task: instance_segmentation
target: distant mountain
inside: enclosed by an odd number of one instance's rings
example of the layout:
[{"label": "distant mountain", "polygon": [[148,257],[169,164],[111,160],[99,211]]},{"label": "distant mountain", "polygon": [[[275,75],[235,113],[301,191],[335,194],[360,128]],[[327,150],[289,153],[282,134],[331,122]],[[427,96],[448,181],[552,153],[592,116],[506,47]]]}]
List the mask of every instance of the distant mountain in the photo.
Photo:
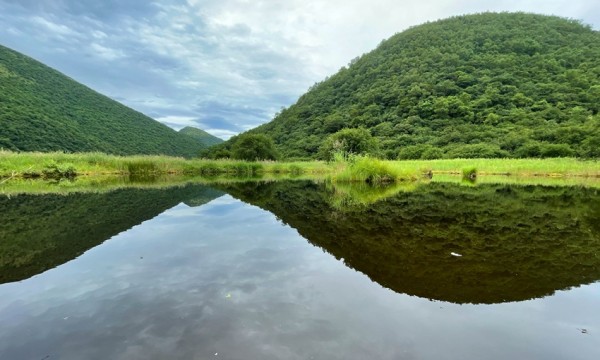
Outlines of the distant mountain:
[{"label": "distant mountain", "polygon": [[167,126],[102,95],[33,59],[0,45],[0,148],[17,151],[53,151],[80,152],[99,151],[107,153],[124,155],[141,154],[160,154],[191,157],[197,155],[203,146],[196,141],[175,131]]},{"label": "distant mountain", "polygon": [[[282,155],[288,158],[315,158],[325,138],[341,129],[364,127],[380,140],[381,154],[389,158],[524,157],[544,157],[567,156],[600,157],[600,33],[577,21],[557,17],[520,13],[485,13],[457,17],[416,26],[391,37],[371,52],[353,60],[349,65],[324,81],[315,85],[292,106],[283,111],[270,122],[250,131],[271,136]],[[236,141],[234,136],[223,148]]]},{"label": "distant mountain", "polygon": [[205,147],[209,147],[223,142],[225,141],[202,130],[197,128],[187,126],[180,130],[179,131],[180,134],[184,134],[195,139],[202,145]]}]

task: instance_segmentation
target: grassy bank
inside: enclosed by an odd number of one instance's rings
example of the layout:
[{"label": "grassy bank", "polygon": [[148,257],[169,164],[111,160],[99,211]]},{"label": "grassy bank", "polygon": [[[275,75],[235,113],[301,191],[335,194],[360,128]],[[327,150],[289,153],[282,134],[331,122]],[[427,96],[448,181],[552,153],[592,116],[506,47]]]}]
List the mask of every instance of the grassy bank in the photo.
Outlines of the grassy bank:
[{"label": "grassy bank", "polygon": [[475,170],[478,175],[510,175],[523,177],[532,176],[565,177],[600,177],[600,161],[596,160],[583,160],[572,158],[550,158],[548,159],[455,159],[419,160],[387,161],[394,167],[402,169],[406,171],[413,170],[430,170],[435,174],[462,174],[466,170]]},{"label": "grassy bank", "polygon": [[156,176],[170,174],[208,177],[213,176],[243,176],[247,177],[271,175],[310,175],[328,177],[337,182],[365,182],[374,184],[401,181],[409,181],[422,178],[424,174],[462,174],[467,170],[479,176],[508,175],[523,177],[541,176],[548,177],[600,177],[600,162],[596,160],[581,160],[570,158],[544,159],[471,159],[386,161],[363,157],[354,157],[347,159],[338,159],[330,163],[316,161],[306,162],[252,162],[233,160],[213,160],[197,159],[187,160],[182,158],[162,156],[135,156],[125,157],[94,153],[71,154],[59,153],[19,153],[0,151],[0,183],[18,179],[62,179],[85,175],[125,175]]},{"label": "grassy bank", "polygon": [[69,154],[61,153],[19,153],[0,151],[0,178],[61,178],[85,175],[126,175],[130,174],[149,175],[169,174],[210,176],[221,175],[234,175],[251,176],[261,174],[289,174],[293,175],[308,174],[325,174],[331,172],[331,166],[321,162],[252,162],[232,160],[212,160],[196,159],[188,160],[176,157],[160,156],[130,156],[126,157],[94,153]]}]

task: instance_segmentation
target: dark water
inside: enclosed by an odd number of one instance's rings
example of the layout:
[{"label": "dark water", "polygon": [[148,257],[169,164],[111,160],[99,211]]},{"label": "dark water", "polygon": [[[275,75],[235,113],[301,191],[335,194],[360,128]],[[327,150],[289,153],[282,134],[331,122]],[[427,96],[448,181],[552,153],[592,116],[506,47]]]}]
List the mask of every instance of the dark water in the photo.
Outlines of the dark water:
[{"label": "dark water", "polygon": [[0,359],[505,359],[600,359],[600,193],[586,188],[485,185],[474,187],[435,183],[409,188],[376,189],[297,182],[273,182],[220,185],[212,188],[191,185],[161,190],[124,189],[102,194],[24,195],[0,198],[0,346]]}]

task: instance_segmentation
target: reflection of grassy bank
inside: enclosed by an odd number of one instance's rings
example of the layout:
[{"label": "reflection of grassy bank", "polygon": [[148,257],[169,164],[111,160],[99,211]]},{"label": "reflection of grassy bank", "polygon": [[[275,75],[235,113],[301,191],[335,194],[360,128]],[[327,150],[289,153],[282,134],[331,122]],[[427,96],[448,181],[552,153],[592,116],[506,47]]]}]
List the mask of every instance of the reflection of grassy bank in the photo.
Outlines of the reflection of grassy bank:
[{"label": "reflection of grassy bank", "polygon": [[373,186],[363,183],[326,183],[326,187],[331,193],[331,204],[333,208],[343,210],[348,208],[363,207],[373,204],[377,202],[396,195],[401,192],[410,192],[417,188],[422,182],[410,181],[412,182],[405,182],[395,183],[384,186]]},{"label": "reflection of grassy bank", "polygon": [[435,174],[432,178],[432,182],[447,183],[453,183],[460,184],[464,186],[477,186],[485,184],[527,185],[538,186],[548,186],[571,187],[571,186],[593,188],[600,188],[600,177],[588,177],[568,176],[562,177],[540,176],[518,176],[492,175],[478,176],[475,181],[466,181],[461,175],[441,173],[443,174]]},{"label": "reflection of grassy bank", "polygon": [[125,188],[146,189],[164,189],[176,186],[182,186],[190,184],[207,185],[213,184],[258,181],[265,182],[282,180],[286,179],[305,180],[318,179],[319,177],[308,174],[295,176],[287,174],[267,174],[252,176],[235,176],[224,174],[212,176],[197,176],[170,174],[162,175],[111,175],[89,176],[80,176],[73,179],[54,179],[48,180],[15,178],[0,184],[0,195],[33,194],[59,194],[82,193],[103,193]]}]

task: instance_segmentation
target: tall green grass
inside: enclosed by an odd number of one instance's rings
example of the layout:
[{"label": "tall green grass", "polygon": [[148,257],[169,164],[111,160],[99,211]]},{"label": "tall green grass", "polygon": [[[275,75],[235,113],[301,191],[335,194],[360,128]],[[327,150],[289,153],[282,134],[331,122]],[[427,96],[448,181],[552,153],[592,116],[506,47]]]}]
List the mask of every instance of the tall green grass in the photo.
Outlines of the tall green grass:
[{"label": "tall green grass", "polygon": [[342,165],[337,166],[338,171],[332,176],[332,180],[336,182],[361,182],[373,185],[377,185],[393,183],[399,181],[413,181],[419,178],[419,171],[412,169],[405,169],[401,167],[393,166],[389,162],[368,156],[360,155],[348,155],[341,153],[334,153],[334,163]]},{"label": "tall green grass", "polygon": [[222,160],[188,159],[164,156],[131,156],[127,157],[94,153],[67,154],[59,152],[49,153],[18,153],[6,151],[0,151],[0,178],[43,177],[45,173],[53,173],[58,174],[67,172],[71,175],[142,174],[182,174],[208,176],[213,176],[227,174],[239,176],[244,175],[251,176],[261,174],[289,174],[297,176],[304,174],[327,174],[331,172],[331,166],[323,162],[275,162],[271,161],[253,162],[234,160]]},{"label": "tall green grass", "polygon": [[476,168],[478,176],[493,175],[538,176],[577,176],[600,177],[600,161],[596,160],[585,160],[573,158],[549,158],[545,159],[454,159],[390,161],[391,165],[409,169],[421,170],[424,169],[431,169],[434,174],[462,174],[463,169],[470,168]]}]

